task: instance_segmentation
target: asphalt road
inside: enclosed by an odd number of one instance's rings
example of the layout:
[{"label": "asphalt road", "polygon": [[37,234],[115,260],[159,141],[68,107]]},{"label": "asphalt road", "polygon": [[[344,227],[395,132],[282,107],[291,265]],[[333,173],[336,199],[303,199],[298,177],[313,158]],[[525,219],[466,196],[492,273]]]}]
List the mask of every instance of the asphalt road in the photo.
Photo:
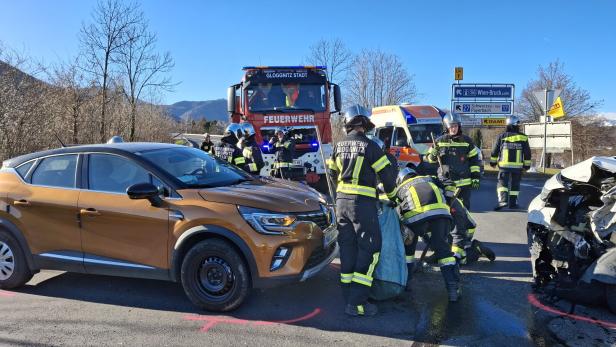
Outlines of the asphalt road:
[{"label": "asphalt road", "polygon": [[[495,181],[487,179],[473,196],[474,215],[479,224],[476,238],[486,243],[496,251],[497,259],[493,264],[485,260],[463,269],[463,298],[459,303],[448,304],[441,275],[430,268],[416,275],[413,291],[398,300],[379,303],[380,315],[370,318],[349,318],[345,316],[338,286],[337,265],[333,264],[319,275],[307,282],[268,290],[255,290],[240,309],[225,315],[209,314],[195,309],[185,296],[180,285],[167,282],[52,272],[46,271],[36,275],[27,286],[16,291],[0,291],[0,345],[25,345],[29,346],[70,345],[227,346],[341,345],[396,346],[408,345],[501,346],[556,345],[616,345],[616,318],[605,309],[576,306],[571,315],[564,316],[572,307],[565,302],[548,303],[543,297],[534,305],[529,302],[531,271],[526,244],[525,226],[526,216],[524,212],[492,212],[491,208],[496,202]],[[538,193],[542,182],[525,182],[522,187],[521,204],[525,208],[532,197]]]}]

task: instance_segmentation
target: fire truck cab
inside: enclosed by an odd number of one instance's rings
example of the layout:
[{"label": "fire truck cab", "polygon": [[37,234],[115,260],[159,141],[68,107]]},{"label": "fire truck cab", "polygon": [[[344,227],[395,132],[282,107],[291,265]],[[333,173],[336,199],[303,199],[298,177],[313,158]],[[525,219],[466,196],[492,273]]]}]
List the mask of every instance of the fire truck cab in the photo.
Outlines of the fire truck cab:
[{"label": "fire truck cab", "polygon": [[[340,87],[328,81],[325,66],[249,66],[243,68],[244,75],[240,83],[228,88],[228,110],[230,121],[235,123],[250,122],[256,130],[256,141],[260,146],[266,164],[260,175],[269,176],[276,155],[269,146],[269,142],[278,127],[285,127],[295,143],[295,154],[292,167],[294,172],[300,172],[293,177],[305,178],[308,183],[315,184],[320,181],[326,185],[325,173],[326,167],[320,152],[321,148],[326,160],[332,153],[332,135],[330,119],[331,112],[340,112],[341,102]],[[334,110],[330,111],[330,96],[334,98]]]}]

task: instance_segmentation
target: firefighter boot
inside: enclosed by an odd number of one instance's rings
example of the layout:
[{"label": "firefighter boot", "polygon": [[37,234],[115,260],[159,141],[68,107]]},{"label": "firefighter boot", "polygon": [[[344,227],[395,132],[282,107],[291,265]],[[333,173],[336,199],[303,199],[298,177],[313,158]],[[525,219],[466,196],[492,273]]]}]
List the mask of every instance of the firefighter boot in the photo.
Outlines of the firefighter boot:
[{"label": "firefighter boot", "polygon": [[459,265],[451,265],[441,266],[440,270],[443,276],[446,287],[448,294],[448,298],[449,302],[458,302],[460,295],[460,288],[459,281],[460,283],[459,269]]},{"label": "firefighter boot", "polygon": [[477,249],[479,251],[480,255],[485,257],[491,261],[495,261],[495,252],[490,248],[484,245],[484,244],[477,240],[472,240],[472,245],[473,249]]},{"label": "firefighter boot", "polygon": [[517,202],[517,195],[510,195],[509,198],[509,208],[511,209],[515,209],[519,208],[519,206]]},{"label": "firefighter boot", "polygon": [[466,265],[464,264],[469,265],[474,263],[479,259],[481,255],[478,249],[472,245],[464,249],[465,250],[466,256],[463,260],[465,261],[459,264]]},{"label": "firefighter boot", "polygon": [[378,309],[376,305],[366,302],[365,303],[358,305],[347,304],[345,309],[345,313],[350,316],[373,316],[378,313]]}]

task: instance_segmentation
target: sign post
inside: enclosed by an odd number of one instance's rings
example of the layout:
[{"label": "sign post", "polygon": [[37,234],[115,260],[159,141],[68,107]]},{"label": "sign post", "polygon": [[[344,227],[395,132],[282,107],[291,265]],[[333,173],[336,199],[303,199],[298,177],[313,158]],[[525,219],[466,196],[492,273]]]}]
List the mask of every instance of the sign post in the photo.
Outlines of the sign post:
[{"label": "sign post", "polygon": [[549,89],[545,89],[542,91],[538,91],[534,92],[535,98],[539,104],[543,107],[544,119],[544,143],[542,155],[542,170],[544,174],[546,170],[547,144],[547,124],[549,120],[549,112],[551,107],[554,102],[559,96],[562,90],[560,89],[551,90]]}]

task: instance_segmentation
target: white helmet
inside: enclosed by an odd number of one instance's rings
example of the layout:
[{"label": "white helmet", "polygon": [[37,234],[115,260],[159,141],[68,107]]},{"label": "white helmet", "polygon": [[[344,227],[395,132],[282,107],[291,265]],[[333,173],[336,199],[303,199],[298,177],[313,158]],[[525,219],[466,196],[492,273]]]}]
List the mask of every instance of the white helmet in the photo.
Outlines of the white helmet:
[{"label": "white helmet", "polygon": [[124,142],[121,136],[116,136],[118,135],[111,137],[107,142],[107,144],[119,143],[123,143]]}]

